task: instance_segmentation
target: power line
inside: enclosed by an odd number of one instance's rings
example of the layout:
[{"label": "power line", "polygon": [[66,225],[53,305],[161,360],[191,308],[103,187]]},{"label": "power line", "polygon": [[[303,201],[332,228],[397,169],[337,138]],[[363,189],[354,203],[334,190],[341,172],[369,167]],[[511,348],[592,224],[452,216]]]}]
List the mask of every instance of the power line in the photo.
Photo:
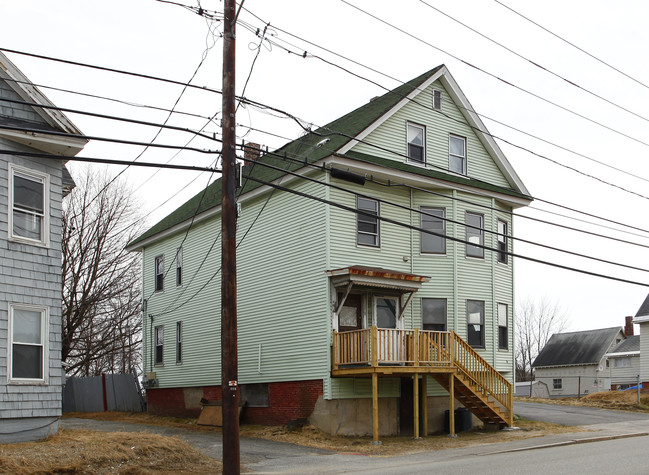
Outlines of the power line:
[{"label": "power line", "polygon": [[649,86],[636,78],[615,67],[564,38],[545,27],[534,21],[498,0],[493,0],[498,4],[532,24],[543,30],[556,38],[581,52],[602,64],[620,74],[640,85],[648,89],[649,89]]},{"label": "power line", "polygon": [[569,85],[578,89],[610,105],[628,113],[644,121],[649,122],[649,118],[642,115],[616,103],[604,97],[549,69],[495,40],[472,27],[455,18],[447,13],[431,5],[423,0],[419,0],[422,4],[446,17],[490,42],[496,45],[537,68],[561,80]]},{"label": "power line", "polygon": [[649,143],[637,138],[590,118],[567,107],[561,105],[546,98],[502,78],[497,75],[475,65],[426,41],[403,29],[379,17],[368,12],[346,0],[340,0],[344,3],[366,15],[436,50],[444,54],[505,84],[562,110],[608,130],[645,146],[649,147]]}]

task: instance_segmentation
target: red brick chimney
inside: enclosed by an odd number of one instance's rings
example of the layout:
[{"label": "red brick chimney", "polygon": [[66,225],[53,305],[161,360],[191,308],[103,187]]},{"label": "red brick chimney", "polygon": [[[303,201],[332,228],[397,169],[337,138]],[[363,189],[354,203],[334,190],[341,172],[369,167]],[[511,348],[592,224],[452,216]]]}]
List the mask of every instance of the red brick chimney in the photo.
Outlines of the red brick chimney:
[{"label": "red brick chimney", "polygon": [[625,317],[625,325],[624,332],[626,337],[633,336],[634,334],[633,322],[633,318],[632,316],[629,316]]},{"label": "red brick chimney", "polygon": [[245,166],[249,166],[260,157],[261,153],[261,148],[260,144],[256,143],[249,142],[244,145],[244,158],[246,159]]}]

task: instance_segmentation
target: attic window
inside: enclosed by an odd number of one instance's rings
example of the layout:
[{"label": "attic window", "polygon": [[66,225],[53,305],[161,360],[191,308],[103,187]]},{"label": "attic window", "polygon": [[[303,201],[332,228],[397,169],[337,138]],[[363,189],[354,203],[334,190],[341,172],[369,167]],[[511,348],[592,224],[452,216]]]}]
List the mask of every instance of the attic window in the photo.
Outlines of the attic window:
[{"label": "attic window", "polygon": [[432,101],[433,109],[436,110],[441,110],[442,105],[441,100],[441,91],[439,90],[433,90],[432,93]]},{"label": "attic window", "polygon": [[409,160],[421,163],[425,163],[425,128],[419,125],[408,123],[407,128],[408,156]]}]

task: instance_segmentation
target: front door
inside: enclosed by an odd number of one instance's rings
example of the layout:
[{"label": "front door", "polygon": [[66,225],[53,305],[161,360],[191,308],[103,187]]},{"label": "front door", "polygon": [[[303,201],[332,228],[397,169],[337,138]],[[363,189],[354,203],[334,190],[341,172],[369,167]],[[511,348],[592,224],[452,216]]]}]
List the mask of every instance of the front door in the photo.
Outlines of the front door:
[{"label": "front door", "polygon": [[[356,294],[349,294],[346,299],[344,304],[338,315],[338,331],[340,332],[356,330],[360,330],[362,327],[361,296]],[[342,294],[338,294],[338,300],[342,299]]]}]

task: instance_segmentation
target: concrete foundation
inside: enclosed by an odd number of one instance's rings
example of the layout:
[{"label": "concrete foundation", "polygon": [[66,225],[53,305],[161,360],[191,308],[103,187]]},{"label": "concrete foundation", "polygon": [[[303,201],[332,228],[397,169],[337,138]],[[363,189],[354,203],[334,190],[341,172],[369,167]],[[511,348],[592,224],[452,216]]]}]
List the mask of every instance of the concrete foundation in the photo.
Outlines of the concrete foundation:
[{"label": "concrete foundation", "polygon": [[[368,398],[325,400],[320,396],[309,419],[311,424],[332,435],[367,436],[372,436],[372,399]],[[399,434],[399,398],[379,398],[379,436],[395,436]],[[427,435],[444,432],[445,427],[446,411],[449,410],[449,398],[441,396],[427,398],[428,434],[421,435]],[[481,421],[473,415],[473,427],[483,426]],[[455,410],[464,406],[455,401]]]},{"label": "concrete foundation", "polygon": [[25,442],[42,440],[49,436],[57,433],[59,417],[31,417],[27,418],[3,419],[0,425],[0,444]]},{"label": "concrete foundation", "polygon": [[[349,435],[372,436],[372,399],[348,399],[324,400],[321,395],[317,401],[313,412],[309,418],[311,424],[332,435]],[[379,398],[379,435],[384,436],[398,435],[398,398]]]}]

